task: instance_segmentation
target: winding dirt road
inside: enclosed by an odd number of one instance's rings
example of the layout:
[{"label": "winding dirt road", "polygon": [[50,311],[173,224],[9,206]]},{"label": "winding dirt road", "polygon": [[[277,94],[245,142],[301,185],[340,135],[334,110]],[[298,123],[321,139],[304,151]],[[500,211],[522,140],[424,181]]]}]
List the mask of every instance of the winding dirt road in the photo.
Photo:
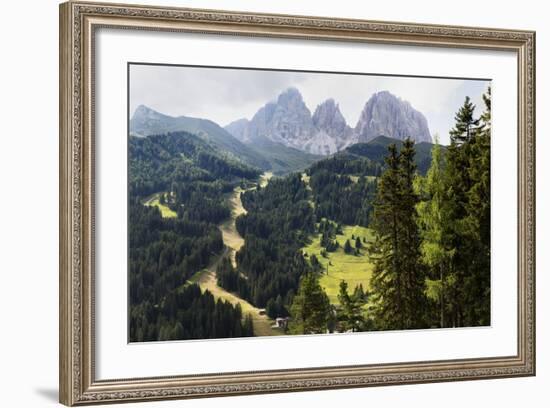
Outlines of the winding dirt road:
[{"label": "winding dirt road", "polygon": [[[272,328],[273,322],[270,318],[248,302],[218,286],[217,282],[216,273],[217,267],[223,258],[229,256],[234,267],[236,267],[236,253],[244,244],[244,239],[241,237],[236,228],[236,219],[239,215],[247,213],[243,206],[240,196],[244,190],[239,186],[234,189],[229,200],[231,211],[231,218],[219,226],[225,246],[224,252],[210,265],[192,278],[191,282],[199,284],[202,290],[208,290],[213,294],[216,299],[220,298],[233,304],[233,305],[240,304],[244,315],[251,314],[254,326],[254,332],[256,336],[271,336],[285,334],[280,330]],[[273,175],[270,173],[264,173],[260,178],[259,183],[261,187],[265,187]]]}]

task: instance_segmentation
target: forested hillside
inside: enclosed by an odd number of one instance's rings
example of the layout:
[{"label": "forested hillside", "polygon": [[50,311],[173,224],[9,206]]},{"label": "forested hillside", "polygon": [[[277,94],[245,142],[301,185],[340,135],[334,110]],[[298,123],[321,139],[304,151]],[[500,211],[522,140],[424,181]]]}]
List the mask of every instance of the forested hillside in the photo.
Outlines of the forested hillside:
[{"label": "forested hillside", "polygon": [[[242,180],[254,180],[260,175],[257,170],[222,156],[196,136],[183,132],[178,132],[144,138],[130,137],[129,144],[129,269],[130,341],[138,341],[245,336],[252,335],[251,322],[245,318],[239,308],[221,301],[216,301],[210,293],[201,293],[197,286],[185,284],[189,278],[220,256],[224,247],[221,233],[217,227],[218,223],[230,216],[230,210],[223,196]],[[154,194],[158,195],[158,202],[175,213],[176,217],[164,217],[158,207],[144,205],[146,197]]]},{"label": "forested hillside", "polygon": [[271,179],[261,168],[252,167],[199,136],[185,132],[129,138],[129,223],[130,341],[147,341],[196,338],[233,337],[281,333],[300,334],[479,326],[490,325],[490,149],[491,125],[490,90],[484,96],[485,107],[481,116],[475,118],[475,109],[468,97],[458,109],[449,146],[380,137],[350,146],[322,160],[302,152],[292,157],[287,146],[283,153],[297,169],[305,162],[304,171],[282,172]]},{"label": "forested hillside", "polygon": [[[264,188],[247,192],[242,195],[242,202],[248,213],[237,218],[237,230],[245,240],[245,244],[236,255],[239,269],[247,278],[242,280],[238,290],[241,295],[260,307],[266,307],[270,301],[282,304],[288,304],[296,290],[300,276],[310,268],[300,251],[301,246],[306,242],[308,235],[314,231],[314,213],[309,201],[310,194],[298,173],[285,178],[272,181]],[[281,315],[286,315],[285,310],[281,310]]]},{"label": "forested hillside", "polygon": [[238,161],[252,167],[266,171],[271,171],[278,175],[282,175],[305,169],[309,165],[322,157],[274,142],[266,138],[260,138],[252,145],[243,143],[226,130],[211,120],[184,116],[174,117],[157,112],[141,104],[136,110],[130,121],[130,134],[141,138],[156,135],[178,132],[185,132],[193,135],[232,161]]},{"label": "forested hillside", "polygon": [[442,327],[470,327],[490,324],[490,91],[485,96],[486,110],[480,118],[474,118],[474,107],[468,97],[457,113],[455,126],[451,132],[451,145],[447,148],[426,143],[416,144],[408,139],[403,142],[393,142],[387,138],[378,138],[369,143],[356,145],[314,164],[301,175],[290,176],[263,189],[243,194],[243,202],[249,212],[237,221],[246,243],[238,254],[239,268],[233,272],[241,294],[260,306],[266,306],[270,316],[290,316],[288,330],[292,333],[308,334],[340,331],[387,330]]}]

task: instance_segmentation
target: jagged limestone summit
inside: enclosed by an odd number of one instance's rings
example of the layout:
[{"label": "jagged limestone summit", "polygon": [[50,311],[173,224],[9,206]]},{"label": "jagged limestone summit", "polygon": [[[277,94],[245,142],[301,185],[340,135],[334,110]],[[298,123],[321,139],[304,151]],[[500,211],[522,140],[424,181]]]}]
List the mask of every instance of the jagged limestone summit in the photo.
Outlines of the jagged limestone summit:
[{"label": "jagged limestone summit", "polygon": [[318,155],[330,155],[358,142],[367,142],[381,135],[400,140],[404,140],[408,137],[418,142],[431,142],[432,140],[425,115],[413,108],[410,103],[401,99],[387,91],[378,92],[371,96],[365,104],[355,127],[350,127],[341,112],[338,104],[332,97],[319,104],[312,115],[297,88],[289,88],[278,96],[277,100],[266,103],[250,120],[240,119],[229,124],[224,128],[243,143],[254,145],[259,140],[265,138],[280,144]]}]

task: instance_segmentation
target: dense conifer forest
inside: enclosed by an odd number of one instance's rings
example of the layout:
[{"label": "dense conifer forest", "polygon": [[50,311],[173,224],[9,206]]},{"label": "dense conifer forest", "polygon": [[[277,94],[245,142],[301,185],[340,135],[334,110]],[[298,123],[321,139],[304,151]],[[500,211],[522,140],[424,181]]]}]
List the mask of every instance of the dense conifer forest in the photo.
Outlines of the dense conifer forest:
[{"label": "dense conifer forest", "polygon": [[[243,315],[240,308],[215,298],[208,292],[202,293],[198,285],[187,282],[194,274],[207,266],[222,253],[224,246],[221,233],[217,227],[218,223],[227,218],[230,212],[223,197],[238,183],[259,177],[258,171],[237,162],[231,161],[221,156],[201,140],[189,133],[180,132],[144,138],[131,137],[129,141],[129,265],[130,341],[145,341],[250,336],[252,332],[252,322]],[[174,212],[176,217],[163,217],[159,207],[142,205],[150,194],[160,194],[159,202]]]},{"label": "dense conifer forest", "polygon": [[[129,138],[129,265],[130,341],[142,341],[257,336],[256,320],[241,305],[248,305],[271,319],[284,319],[285,324],[275,329],[288,334],[304,334],[490,325],[490,183],[491,89],[482,97],[485,105],[481,117],[474,117],[474,106],[468,97],[458,108],[449,146],[379,138],[371,143],[355,145],[309,166],[306,170],[276,177],[261,185],[261,171],[219,151],[191,133],[181,132]],[[241,243],[236,247],[221,231],[232,221]],[[216,291],[208,290],[201,279],[206,269],[215,276]],[[242,203],[243,210],[237,215],[232,197]],[[244,302],[230,302],[221,292],[230,294]]]}]

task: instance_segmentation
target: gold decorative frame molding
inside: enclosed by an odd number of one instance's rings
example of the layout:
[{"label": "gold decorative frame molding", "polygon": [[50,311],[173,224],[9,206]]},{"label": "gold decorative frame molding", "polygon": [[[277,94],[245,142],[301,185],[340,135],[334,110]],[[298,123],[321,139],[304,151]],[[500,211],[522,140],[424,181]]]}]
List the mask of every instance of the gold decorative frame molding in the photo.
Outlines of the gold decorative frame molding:
[{"label": "gold decorative frame molding", "polygon": [[[535,32],[525,31],[295,16],[242,13],[238,12],[78,2],[60,4],[60,342],[60,403],[73,405],[293,391],[524,376],[535,375]],[[316,368],[237,373],[167,377],[101,380],[95,379],[94,324],[94,78],[93,60],[94,31],[100,27],[130,29],[209,33],[233,35],[366,42],[388,44],[432,46],[512,51],[517,54],[518,78],[518,289],[518,347],[516,355],[490,358]]]}]

